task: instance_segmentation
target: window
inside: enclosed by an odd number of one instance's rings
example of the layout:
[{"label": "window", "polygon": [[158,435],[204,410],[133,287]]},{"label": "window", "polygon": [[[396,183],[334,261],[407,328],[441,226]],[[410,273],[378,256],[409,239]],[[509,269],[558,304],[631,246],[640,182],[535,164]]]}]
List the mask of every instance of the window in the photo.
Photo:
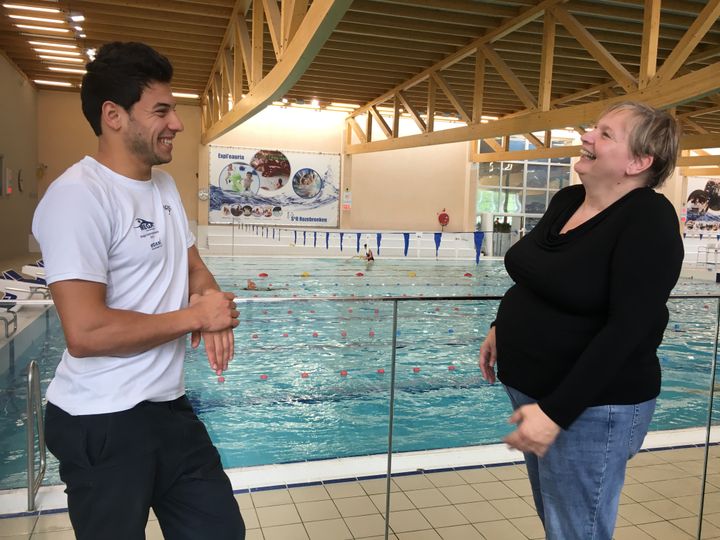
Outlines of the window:
[{"label": "window", "polygon": [[[519,229],[523,227],[527,233],[535,226],[547,208],[550,201],[557,191],[571,184],[571,158],[547,158],[528,161],[488,162],[478,164],[477,201],[476,206],[477,220],[480,224],[480,215],[484,213],[493,213],[493,220],[514,217],[511,221]],[[523,137],[514,136],[510,138],[510,149],[515,150],[528,150],[536,148]],[[551,145],[554,147],[578,144],[572,137],[553,138]],[[481,143],[481,150],[487,152],[491,150],[485,143]]]}]

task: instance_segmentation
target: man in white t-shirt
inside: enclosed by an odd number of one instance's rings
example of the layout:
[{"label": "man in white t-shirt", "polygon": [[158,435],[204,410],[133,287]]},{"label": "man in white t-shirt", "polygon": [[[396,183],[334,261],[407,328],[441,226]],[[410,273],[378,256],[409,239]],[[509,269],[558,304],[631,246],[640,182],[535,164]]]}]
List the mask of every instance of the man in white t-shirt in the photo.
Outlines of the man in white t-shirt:
[{"label": "man in white t-shirt", "polygon": [[115,42],[103,46],[87,68],[81,91],[83,112],[98,137],[98,152],[77,162],[53,182],[36,209],[32,229],[41,246],[49,285],[68,345],[47,392],[46,443],[60,463],[60,476],[67,486],[69,515],[78,540],[142,540],[151,507],[167,540],[243,540],[246,529],[216,449],[185,396],[183,370],[186,334],[190,333],[193,348],[203,339],[211,368],[220,375],[234,354],[233,329],[238,323],[233,294],[222,292],[198,254],[173,178],[152,166],[171,162],[173,137],[183,129],[171,90],[172,67],[167,59],[144,44]]}]

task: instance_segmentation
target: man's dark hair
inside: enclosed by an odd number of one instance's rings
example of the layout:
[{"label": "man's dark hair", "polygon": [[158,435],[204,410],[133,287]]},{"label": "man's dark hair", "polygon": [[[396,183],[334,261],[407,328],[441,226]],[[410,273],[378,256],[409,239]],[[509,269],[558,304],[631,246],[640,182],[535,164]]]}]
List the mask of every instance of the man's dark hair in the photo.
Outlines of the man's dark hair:
[{"label": "man's dark hair", "polygon": [[144,89],[154,82],[168,83],[172,80],[173,69],[168,59],[147,45],[135,42],[112,42],[104,45],[100,48],[94,60],[85,65],[87,72],[83,78],[81,92],[82,110],[96,135],[102,135],[101,116],[103,102],[111,101],[128,111],[140,98]]}]

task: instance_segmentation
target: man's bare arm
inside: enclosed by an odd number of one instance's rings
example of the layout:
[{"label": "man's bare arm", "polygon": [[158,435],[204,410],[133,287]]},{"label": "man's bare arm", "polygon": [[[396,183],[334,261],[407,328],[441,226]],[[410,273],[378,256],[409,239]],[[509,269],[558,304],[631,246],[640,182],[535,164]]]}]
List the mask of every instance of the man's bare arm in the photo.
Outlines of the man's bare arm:
[{"label": "man's bare arm", "polygon": [[217,331],[237,326],[237,313],[232,299],[233,295],[212,291],[204,295],[195,297],[188,308],[161,314],[150,314],[110,308],[106,304],[106,286],[101,283],[79,280],[66,280],[50,284],[52,296],[60,317],[70,354],[76,357],[111,355],[122,356],[140,353],[194,331]]}]

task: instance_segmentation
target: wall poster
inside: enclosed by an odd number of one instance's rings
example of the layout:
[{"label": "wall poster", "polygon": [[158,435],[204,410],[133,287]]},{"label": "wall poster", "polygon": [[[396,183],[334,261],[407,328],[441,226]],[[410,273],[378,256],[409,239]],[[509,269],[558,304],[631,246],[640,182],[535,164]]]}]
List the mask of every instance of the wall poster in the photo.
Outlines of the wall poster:
[{"label": "wall poster", "polygon": [[691,234],[709,234],[716,235],[720,230],[720,179],[711,177],[687,177],[687,197],[685,205],[686,216],[685,223],[685,232]]},{"label": "wall poster", "polygon": [[209,224],[225,224],[235,222],[266,225],[328,227],[338,227],[339,210],[340,155],[325,153],[210,145],[209,174]]}]

